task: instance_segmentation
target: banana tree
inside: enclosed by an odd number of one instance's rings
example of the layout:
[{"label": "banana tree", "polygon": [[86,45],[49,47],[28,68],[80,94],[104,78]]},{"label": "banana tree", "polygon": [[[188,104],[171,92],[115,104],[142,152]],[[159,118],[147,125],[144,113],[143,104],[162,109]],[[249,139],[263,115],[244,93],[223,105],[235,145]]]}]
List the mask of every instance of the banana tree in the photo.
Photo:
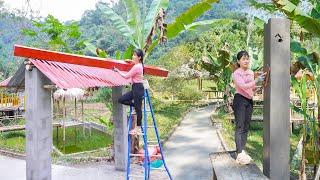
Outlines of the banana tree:
[{"label": "banana tree", "polygon": [[211,23],[215,23],[215,21],[200,21],[193,23],[197,18],[207,11],[211,9],[213,3],[219,2],[219,0],[203,0],[199,2],[192,6],[176,18],[175,21],[168,25],[164,21],[165,15],[165,11],[168,7],[169,3],[169,0],[153,0],[147,12],[143,12],[146,8],[145,3],[141,3],[143,7],[139,7],[135,0],[121,0],[125,7],[127,12],[126,17],[126,21],[119,15],[108,5],[104,3],[100,3],[96,6],[106,15],[106,18],[110,19],[115,27],[122,35],[126,37],[131,49],[136,48],[144,49],[147,55],[151,53],[152,51],[159,43],[167,41],[167,40],[175,37],[181,33],[186,31],[203,25],[207,25]]},{"label": "banana tree", "polygon": [[[319,163],[320,153],[319,135],[317,131],[317,122],[319,127],[319,122],[316,118],[314,113],[310,114],[307,110],[308,100],[307,93],[307,89],[315,89],[316,92],[315,103],[318,103],[319,108],[320,76],[320,61],[319,57],[316,52],[308,54],[308,52],[299,42],[293,41],[291,44],[291,51],[296,58],[297,56],[297,60],[292,66],[291,71],[294,74],[300,74],[299,80],[293,79],[292,84],[294,89],[298,92],[301,103],[301,108],[293,107],[293,110],[303,115],[304,116],[303,133],[303,145],[301,165],[300,172],[300,176],[302,179],[305,178],[305,163],[306,149],[307,147],[309,156],[311,153],[312,158],[308,158],[308,162],[315,165]],[[304,69],[303,71],[300,69]]]},{"label": "banana tree", "polygon": [[308,14],[302,11],[299,7],[299,4],[303,1],[301,0],[274,0],[270,3],[260,3],[255,0],[248,0],[251,6],[253,6],[259,9],[262,9],[267,11],[271,13],[278,12],[282,12],[287,17],[291,20],[299,24],[300,27],[313,34],[317,36],[318,37],[320,37],[320,2],[317,0],[308,0],[308,2],[312,5],[312,9]]},{"label": "banana tree", "polygon": [[[270,3],[259,3],[254,0],[249,0],[252,6],[257,8],[266,10],[270,12],[281,12],[292,21],[300,26],[300,33],[299,37],[302,42],[304,38],[305,31],[311,35],[312,39],[320,39],[320,2],[317,0],[308,0],[308,1],[312,8],[310,12],[304,12],[298,7],[303,0],[274,0]],[[307,49],[302,47],[301,43],[297,42],[291,42],[291,51],[296,54],[298,61],[293,63],[291,71],[296,72],[300,69],[306,68],[313,75],[313,79],[311,83],[316,90],[316,95],[318,110],[317,120],[315,120],[314,126],[310,126],[311,129],[315,138],[318,138],[318,142],[314,143],[314,147],[319,156],[320,144],[320,103],[319,105],[320,97],[320,69],[319,71],[320,62],[318,53],[315,52],[307,54]],[[316,123],[318,123],[318,131],[316,134]]]},{"label": "banana tree", "polygon": [[297,72],[296,78],[292,78],[292,84],[295,91],[298,92],[299,98],[301,102],[301,107],[297,107],[292,104],[291,106],[293,110],[303,115],[304,122],[302,132],[302,157],[300,163],[300,179],[306,179],[306,170],[305,172],[306,165],[306,161],[315,165],[319,162],[319,152],[316,147],[317,139],[316,120],[312,113],[308,109],[308,90],[312,84],[312,79],[310,75],[308,70],[300,70],[298,74]]}]

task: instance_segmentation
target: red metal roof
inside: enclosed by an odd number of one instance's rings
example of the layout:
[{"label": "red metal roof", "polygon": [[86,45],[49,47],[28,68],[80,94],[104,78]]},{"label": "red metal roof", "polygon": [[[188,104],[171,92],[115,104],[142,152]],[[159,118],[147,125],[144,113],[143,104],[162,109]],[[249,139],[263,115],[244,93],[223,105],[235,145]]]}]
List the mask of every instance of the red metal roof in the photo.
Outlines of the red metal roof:
[{"label": "red metal roof", "polygon": [[38,60],[30,59],[31,62],[46,76],[55,84],[60,88],[65,88],[63,89],[72,88],[78,88],[101,87],[111,87],[125,85],[129,84],[131,81],[131,79],[124,79],[121,75],[117,73],[112,70],[101,68],[85,66],[65,63],[56,62],[52,61]]},{"label": "red metal roof", "polygon": [[[122,71],[129,71],[133,65],[124,61],[102,58],[86,56],[72,54],[46,50],[18,45],[14,45],[14,55],[17,56],[35,59],[65,63],[74,64],[92,67],[96,67],[108,69],[111,69],[115,67]],[[156,76],[167,77],[168,75],[168,70],[158,67],[146,65],[144,67],[144,73],[150,75]]]}]

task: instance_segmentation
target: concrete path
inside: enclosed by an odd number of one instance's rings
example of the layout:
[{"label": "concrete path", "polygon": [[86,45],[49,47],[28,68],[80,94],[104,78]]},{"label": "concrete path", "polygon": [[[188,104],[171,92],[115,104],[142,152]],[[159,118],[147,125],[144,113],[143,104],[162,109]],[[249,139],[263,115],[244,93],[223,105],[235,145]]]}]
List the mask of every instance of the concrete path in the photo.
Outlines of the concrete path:
[{"label": "concrete path", "polygon": [[170,139],[166,143],[164,149],[165,156],[166,162],[169,168],[174,180],[211,180],[213,175],[212,174],[212,167],[210,161],[209,154],[213,152],[217,152],[221,145],[221,143],[214,127],[212,127],[210,117],[213,110],[213,105],[202,108],[199,108],[188,113],[185,118],[180,125],[173,134]]},{"label": "concrete path", "polygon": [[[115,172],[113,167],[99,164],[94,168],[87,167],[81,168],[52,165],[52,179],[55,180],[95,180],[118,179],[124,179],[119,177],[124,173],[119,172],[115,175],[110,176],[110,172]],[[1,180],[25,180],[26,178],[25,172],[26,166],[25,160],[18,159],[2,156],[0,156],[0,174]]]},{"label": "concrete path", "polygon": [[[85,165],[80,165],[72,167],[68,166],[52,165],[52,180],[125,180],[125,172],[120,172],[115,170],[114,164],[109,164],[105,162],[99,162],[101,163],[96,163]],[[25,160],[18,159],[4,156],[0,156],[0,180],[26,180],[26,165]],[[166,179],[163,173],[155,173],[151,180],[164,180]],[[137,174],[141,173],[142,175],[142,171],[141,166],[136,165],[132,168],[135,168]]]}]

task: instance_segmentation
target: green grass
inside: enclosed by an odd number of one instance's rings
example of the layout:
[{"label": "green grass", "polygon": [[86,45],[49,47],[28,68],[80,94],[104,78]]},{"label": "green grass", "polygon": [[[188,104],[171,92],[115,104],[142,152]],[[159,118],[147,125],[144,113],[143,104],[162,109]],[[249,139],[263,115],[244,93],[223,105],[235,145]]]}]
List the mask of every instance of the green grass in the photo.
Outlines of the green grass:
[{"label": "green grass", "polygon": [[58,148],[62,153],[67,154],[93,150],[110,146],[112,142],[112,137],[109,135],[105,133],[92,129],[90,137],[89,132],[87,129],[84,136],[82,127],[68,127],[70,128],[66,128],[66,140],[64,144],[63,139],[63,128],[59,128],[58,133],[58,139],[57,137],[57,133],[56,128],[54,128],[53,135],[53,142],[54,146]]},{"label": "green grass", "polygon": [[[259,168],[262,169],[263,159],[263,123],[259,122],[252,122],[250,125],[250,129],[249,131],[248,138],[245,151],[246,150],[250,155]],[[216,119],[220,119],[223,127],[222,134],[223,138],[226,142],[229,148],[230,149],[235,150],[234,134],[235,130],[234,129],[234,125],[228,120],[222,116],[223,112],[219,115],[212,118]],[[290,137],[290,157],[292,157],[300,138],[299,133],[300,132],[297,128],[296,131],[295,129]]]},{"label": "green grass", "polygon": [[181,119],[186,111],[192,106],[191,104],[183,103],[177,103],[173,102],[171,103],[170,103],[163,105],[158,104],[155,109],[155,115],[157,122],[158,129],[160,134],[160,138],[162,139],[167,138],[169,134],[168,134],[172,129],[174,127],[181,121]]},{"label": "green grass", "polygon": [[0,147],[2,148],[14,150],[18,152],[24,153],[25,151],[25,133],[22,129],[22,131],[18,131],[8,132],[0,133]]},{"label": "green grass", "polygon": [[[76,131],[74,127],[70,127],[66,129],[66,142],[64,147],[63,138],[63,133],[62,128],[59,128],[58,139],[57,138],[57,132],[55,127],[53,133],[53,142],[54,146],[58,148],[61,152],[67,154],[85,151],[96,150],[94,149],[104,148],[110,146],[112,142],[112,137],[105,133],[92,129],[91,135],[90,137],[87,129],[85,137],[82,132],[82,128],[78,127]],[[17,151],[23,153],[25,152],[25,131],[13,131],[11,132],[0,133],[0,147],[3,148],[12,150]]]}]

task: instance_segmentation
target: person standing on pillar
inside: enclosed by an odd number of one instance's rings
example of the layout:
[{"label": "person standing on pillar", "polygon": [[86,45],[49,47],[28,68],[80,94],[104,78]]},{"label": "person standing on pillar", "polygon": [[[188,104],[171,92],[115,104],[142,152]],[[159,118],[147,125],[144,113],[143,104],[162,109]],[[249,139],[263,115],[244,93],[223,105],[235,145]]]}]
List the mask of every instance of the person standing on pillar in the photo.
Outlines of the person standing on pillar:
[{"label": "person standing on pillar", "polygon": [[233,81],[235,85],[236,93],[234,97],[233,104],[233,108],[234,112],[236,129],[235,132],[235,141],[237,153],[237,157],[236,161],[241,164],[249,164],[252,159],[244,150],[247,140],[248,132],[253,110],[253,98],[254,90],[257,84],[264,81],[265,73],[262,74],[255,79],[254,78],[254,74],[250,67],[250,62],[249,55],[247,51],[240,51],[237,55],[237,62],[238,68],[233,72],[232,77]]},{"label": "person standing on pillar", "polygon": [[131,68],[129,72],[125,73],[124,73],[120,71],[116,68],[114,68],[114,71],[119,73],[122,77],[127,78],[125,79],[131,78],[132,82],[132,90],[128,92],[121,96],[118,100],[118,102],[122,104],[127,105],[134,107],[137,115],[137,124],[136,128],[130,131],[130,134],[141,134],[142,109],[142,102],[144,94],[143,78],[144,70],[143,60],[144,54],[142,50],[140,49],[136,49],[133,54],[132,59],[135,65]]}]

